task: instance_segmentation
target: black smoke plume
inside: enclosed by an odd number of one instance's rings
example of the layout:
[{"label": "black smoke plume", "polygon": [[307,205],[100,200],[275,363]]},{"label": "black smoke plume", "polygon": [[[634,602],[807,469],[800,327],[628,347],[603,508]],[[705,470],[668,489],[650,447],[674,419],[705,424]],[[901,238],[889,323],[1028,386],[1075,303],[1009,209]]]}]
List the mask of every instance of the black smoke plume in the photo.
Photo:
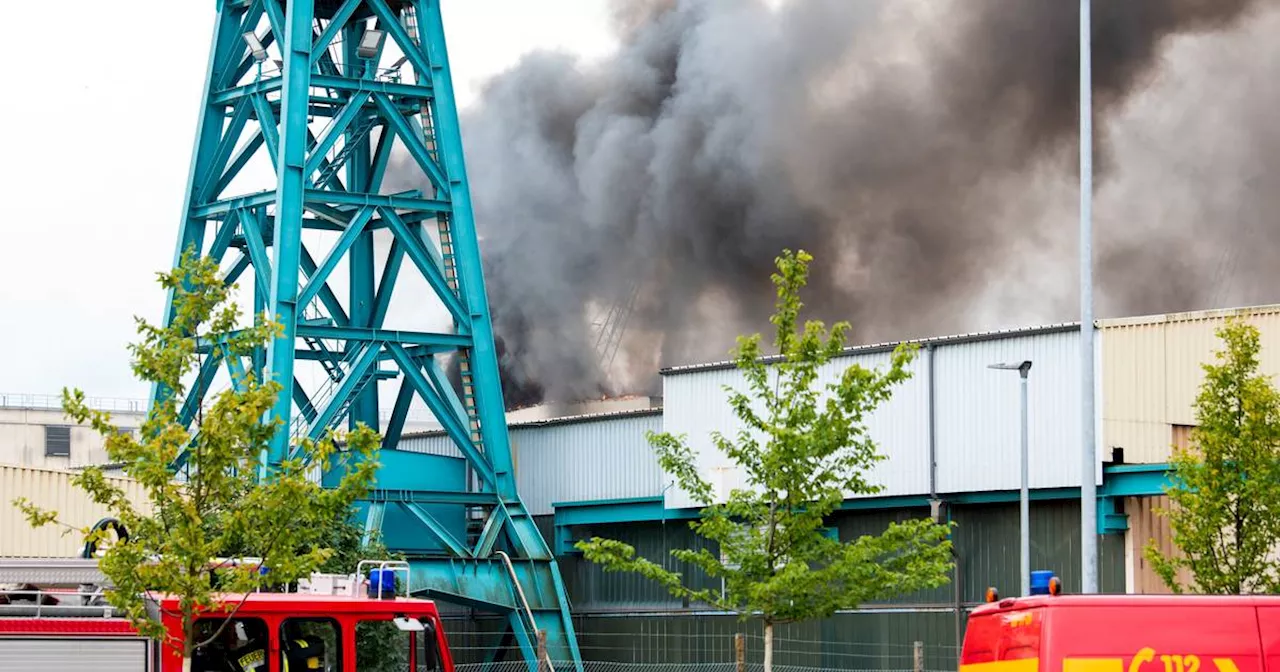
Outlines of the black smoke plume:
[{"label": "black smoke plume", "polygon": [[[592,398],[611,391],[653,392],[656,367],[726,356],[737,333],[767,330],[773,298],[768,276],[782,248],[806,248],[817,257],[806,301],[815,317],[851,320],[856,341],[867,342],[990,327],[992,321],[1073,319],[1077,288],[1075,250],[1078,93],[1078,3],[1071,0],[797,0],[771,4],[756,0],[626,0],[614,4],[619,50],[602,62],[584,63],[562,54],[536,52],[490,82],[463,121],[466,147],[509,403]],[[1255,224],[1250,243],[1228,234],[1215,239],[1239,254],[1188,252],[1190,239],[1234,224],[1154,211],[1139,204],[1170,198],[1158,185],[1215,191],[1223,182],[1126,179],[1126,174],[1166,170],[1156,148],[1187,142],[1187,136],[1155,138],[1146,150],[1123,151],[1111,122],[1136,128],[1180,128],[1157,118],[1122,119],[1173,67],[1166,61],[1176,39],[1241,32],[1278,3],[1261,0],[1101,0],[1093,3],[1099,290],[1107,311],[1130,313],[1201,308],[1222,282],[1224,264],[1239,272],[1270,273],[1260,260],[1278,248],[1276,226]],[[1252,204],[1246,220],[1269,216],[1270,178],[1254,164],[1280,147],[1272,137],[1225,160],[1257,177],[1239,192]],[[611,367],[600,363],[597,326],[610,307],[631,303],[630,317]],[[1252,71],[1217,74],[1255,82],[1257,102],[1276,91],[1274,65],[1256,65]],[[1189,72],[1202,83],[1215,80],[1192,63]],[[1257,114],[1248,124],[1271,127],[1269,114]],[[1208,122],[1190,126],[1198,135],[1217,132]],[[1199,209],[1201,215],[1229,216],[1230,209]],[[1130,181],[1149,190],[1127,194]]]}]

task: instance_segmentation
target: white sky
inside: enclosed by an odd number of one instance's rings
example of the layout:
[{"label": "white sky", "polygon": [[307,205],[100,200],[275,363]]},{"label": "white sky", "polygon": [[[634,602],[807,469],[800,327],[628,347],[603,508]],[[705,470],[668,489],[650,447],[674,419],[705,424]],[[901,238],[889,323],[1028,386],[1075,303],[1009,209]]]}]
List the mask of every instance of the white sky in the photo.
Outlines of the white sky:
[{"label": "white sky", "polygon": [[[133,315],[155,319],[163,301],[153,276],[171,261],[188,168],[213,16],[214,0],[137,0],[123,5],[92,0],[65,0],[57,4],[57,21],[42,28],[9,31],[0,48],[9,99],[0,104],[0,202],[5,203],[0,229],[0,393],[56,393],[65,385],[79,387],[91,396],[144,397],[147,390],[129,374],[126,344],[135,339]],[[524,53],[541,48],[563,49],[594,59],[613,48],[604,0],[445,0],[443,9],[459,105],[471,105],[483,80],[512,66]]]}]

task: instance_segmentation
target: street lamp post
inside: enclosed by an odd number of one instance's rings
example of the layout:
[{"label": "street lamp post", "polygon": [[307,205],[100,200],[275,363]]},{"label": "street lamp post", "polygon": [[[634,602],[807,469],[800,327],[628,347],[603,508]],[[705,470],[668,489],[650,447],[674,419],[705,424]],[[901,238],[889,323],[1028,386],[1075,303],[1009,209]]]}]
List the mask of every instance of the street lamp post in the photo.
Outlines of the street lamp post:
[{"label": "street lamp post", "polygon": [[1020,401],[1021,421],[1020,436],[1021,440],[1020,453],[1020,557],[1021,595],[1028,595],[1030,591],[1030,545],[1029,522],[1029,485],[1028,416],[1028,375],[1032,365],[1030,359],[1019,363],[1009,364],[991,364],[988,368],[1002,370],[1015,370],[1020,373],[1021,385]]}]

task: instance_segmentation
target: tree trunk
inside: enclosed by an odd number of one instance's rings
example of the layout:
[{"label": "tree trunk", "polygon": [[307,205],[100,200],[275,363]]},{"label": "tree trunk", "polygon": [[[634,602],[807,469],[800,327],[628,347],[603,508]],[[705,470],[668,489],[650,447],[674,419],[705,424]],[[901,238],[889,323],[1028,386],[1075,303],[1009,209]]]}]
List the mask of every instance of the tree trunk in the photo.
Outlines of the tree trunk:
[{"label": "tree trunk", "polygon": [[182,664],[182,672],[191,672],[192,668],[192,658],[190,657],[184,656]]},{"label": "tree trunk", "polygon": [[772,672],[773,654],[773,625],[772,621],[765,620],[764,625],[764,651],[763,666],[764,672]]}]

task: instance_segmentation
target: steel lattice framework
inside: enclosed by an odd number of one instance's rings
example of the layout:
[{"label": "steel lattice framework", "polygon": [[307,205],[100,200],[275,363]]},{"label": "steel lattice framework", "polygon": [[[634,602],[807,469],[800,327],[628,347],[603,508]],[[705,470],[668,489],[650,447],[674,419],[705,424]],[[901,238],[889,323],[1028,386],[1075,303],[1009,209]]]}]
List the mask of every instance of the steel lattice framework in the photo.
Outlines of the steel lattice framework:
[{"label": "steel lattice framework", "polygon": [[[280,336],[246,363],[211,344],[181,409],[191,423],[204,391],[225,371],[232,385],[249,369],[284,385],[273,414],[283,422],[266,456],[269,465],[296,453],[302,437],[318,438],[330,428],[361,422],[384,431],[378,489],[359,507],[370,533],[380,529],[387,544],[412,558],[414,592],[506,616],[507,627],[492,651],[513,640],[531,664],[535,659],[535,630],[545,631],[549,656],[582,669],[562,581],[553,556],[517,494],[485,287],[438,0],[217,0],[212,46],[175,261],[190,247],[221,260],[230,284],[248,273],[255,313],[267,311],[284,326]],[[416,331],[387,324],[393,292],[405,273],[421,278],[452,319],[453,330]],[[396,450],[411,405],[417,400],[429,408],[457,449],[453,457]],[[383,185],[396,150],[398,179],[410,172],[418,189],[390,191]],[[379,382],[398,391],[387,423],[380,422]],[[443,357],[458,358],[461,394],[445,379]],[[233,186],[251,181],[254,161],[266,166],[258,185],[272,188],[234,192]],[[307,387],[298,376],[306,367],[320,372],[321,384]],[[313,236],[327,236],[326,249],[313,256]],[[336,289],[340,264],[347,267],[346,289]]]}]

